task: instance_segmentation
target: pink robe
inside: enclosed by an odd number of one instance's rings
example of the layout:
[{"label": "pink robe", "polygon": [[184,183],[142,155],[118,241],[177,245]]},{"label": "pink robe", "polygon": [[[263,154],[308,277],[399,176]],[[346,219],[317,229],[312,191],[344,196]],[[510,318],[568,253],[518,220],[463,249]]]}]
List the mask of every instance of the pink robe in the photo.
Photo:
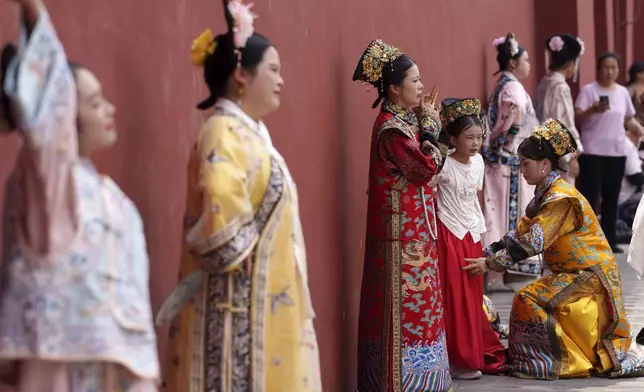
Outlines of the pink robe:
[{"label": "pink robe", "polygon": [[19,392],[154,392],[160,375],[155,335],[149,296],[149,265],[141,218],[135,206],[112,180],[98,174],[91,163],[78,157],[76,87],[63,48],[43,6],[39,20],[29,36],[23,34],[20,55],[9,67],[4,90],[20,113],[19,128],[25,143],[6,189],[2,275],[2,290],[0,294],[0,379]]},{"label": "pink robe", "polygon": [[[504,72],[497,83],[487,111],[491,130],[484,143],[482,154],[486,160],[483,194],[483,212],[488,230],[482,239],[486,247],[503,237],[507,232],[515,228],[534,194],[534,187],[527,184],[519,171],[518,145],[530,135],[531,131],[538,123],[530,97],[523,86],[512,73]],[[521,281],[520,285],[511,288],[516,289],[541,275],[541,264],[538,258],[532,258],[516,264],[507,274],[515,275],[506,280]],[[487,289],[493,291],[503,288],[503,275],[492,271],[487,275]]]}]

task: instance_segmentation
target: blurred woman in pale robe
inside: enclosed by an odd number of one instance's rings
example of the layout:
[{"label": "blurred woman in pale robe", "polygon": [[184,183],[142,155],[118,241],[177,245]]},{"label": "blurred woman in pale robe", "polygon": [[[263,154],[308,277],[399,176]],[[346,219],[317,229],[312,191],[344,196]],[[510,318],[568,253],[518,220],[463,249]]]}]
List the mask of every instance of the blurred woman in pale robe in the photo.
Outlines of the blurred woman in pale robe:
[{"label": "blurred woman in pale robe", "polygon": [[187,209],[185,219],[185,244],[180,270],[182,280],[158,313],[157,323],[162,324],[180,314],[171,327],[170,345],[165,372],[165,389],[172,392],[201,391],[234,392],[321,392],[317,341],[313,323],[314,316],[307,279],[306,253],[299,215],[297,190],[284,160],[274,147],[262,119],[279,107],[283,82],[278,51],[266,38],[253,32],[253,16],[247,6],[237,1],[223,1],[228,31],[214,38],[208,29],[193,44],[193,63],[203,66],[205,81],[212,95],[198,106],[202,110],[214,108],[214,112],[201,129],[188,163]]},{"label": "blurred woman in pale robe", "polygon": [[[633,233],[629,249],[627,261],[636,272],[639,279],[644,278],[644,196],[638,206],[632,228]],[[644,327],[638,334],[636,339],[638,344],[644,345]]]},{"label": "blurred woman in pale robe", "polygon": [[116,142],[115,109],[102,93],[101,84],[91,72],[77,65],[70,65],[44,6],[35,0],[20,0],[24,22],[20,51],[6,44],[2,57],[3,72],[2,117],[6,125],[0,128],[18,130],[25,140],[11,177],[7,183],[4,216],[4,251],[0,300],[0,360],[3,366],[2,380],[23,392],[155,392],[160,378],[156,339],[149,296],[149,264],[142,221],[134,204],[110,178],[98,173],[90,158],[94,152],[110,147]]},{"label": "blurred woman in pale robe", "polygon": [[[579,59],[584,51],[584,43],[580,38],[565,34],[551,36],[546,42],[546,50],[549,57],[548,72],[542,79],[537,89],[537,93],[535,102],[537,117],[542,120],[549,118],[554,118],[562,122],[574,137],[577,145],[576,154],[583,153],[583,149],[578,131],[575,126],[575,109],[570,87],[566,80],[570,78],[576,79],[579,67]],[[579,166],[576,155],[563,156],[560,167],[566,171],[561,173],[563,179],[573,185],[579,173]]]},{"label": "blurred woman in pale robe", "polygon": [[[517,41],[512,33],[504,37],[495,39],[493,44],[496,49],[500,75],[493,92],[488,110],[488,118],[491,131],[485,140],[481,153],[485,159],[485,171],[483,195],[483,210],[488,230],[483,238],[484,245],[489,246],[495,239],[516,228],[519,220],[533,196],[534,187],[527,184],[519,174],[519,160],[517,149],[522,140],[528,137],[533,127],[538,124],[531,98],[520,81],[528,77],[530,73],[529,53]],[[516,264],[503,275],[491,270],[487,276],[487,289],[493,291],[505,288],[504,283],[516,290],[541,275],[541,265],[538,257],[534,257]]]}]

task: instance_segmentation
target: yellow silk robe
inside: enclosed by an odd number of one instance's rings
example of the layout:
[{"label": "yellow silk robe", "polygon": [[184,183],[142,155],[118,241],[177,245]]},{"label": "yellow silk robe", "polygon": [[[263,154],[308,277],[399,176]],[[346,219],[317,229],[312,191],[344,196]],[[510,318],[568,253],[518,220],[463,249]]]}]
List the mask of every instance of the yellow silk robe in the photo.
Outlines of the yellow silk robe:
[{"label": "yellow silk robe", "polygon": [[165,375],[165,390],[172,392],[265,392],[321,392],[316,335],[312,323],[313,314],[306,276],[306,262],[297,205],[297,193],[285,163],[272,145],[265,127],[252,121],[232,102],[220,99],[214,114],[204,126],[189,160],[188,173],[188,194],[186,220],[186,240],[179,274],[185,278],[162,307],[156,322],[162,323],[180,312],[172,327],[168,363]]},{"label": "yellow silk robe", "polygon": [[644,359],[633,355],[629,351],[632,340],[622,298],[620,271],[595,215],[585,198],[554,171],[537,188],[535,197],[526,211],[529,216],[523,217],[517,229],[489,247],[487,265],[497,271],[502,271],[523,258],[542,253],[552,274],[539,279],[518,292],[514,299],[511,315],[509,340],[510,374],[518,377],[554,380],[560,378],[586,377],[597,374],[615,377],[633,373],[644,368]]}]

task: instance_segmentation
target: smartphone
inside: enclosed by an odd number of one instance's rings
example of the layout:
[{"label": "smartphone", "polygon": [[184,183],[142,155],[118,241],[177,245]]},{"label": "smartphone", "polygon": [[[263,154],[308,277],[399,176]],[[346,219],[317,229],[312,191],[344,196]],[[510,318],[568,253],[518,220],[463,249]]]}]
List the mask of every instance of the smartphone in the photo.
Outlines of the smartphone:
[{"label": "smartphone", "polygon": [[603,96],[599,96],[599,99],[602,104],[607,105],[609,104],[609,97],[605,95],[601,95]]}]

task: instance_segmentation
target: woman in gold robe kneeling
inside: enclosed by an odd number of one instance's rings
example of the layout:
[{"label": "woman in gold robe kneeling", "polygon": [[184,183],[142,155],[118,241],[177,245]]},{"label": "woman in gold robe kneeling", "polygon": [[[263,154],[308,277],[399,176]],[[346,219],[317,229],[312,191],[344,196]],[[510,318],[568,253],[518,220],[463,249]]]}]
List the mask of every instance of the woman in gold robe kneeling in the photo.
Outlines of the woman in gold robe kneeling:
[{"label": "woman in gold robe kneeling", "polygon": [[514,298],[510,321],[509,346],[510,374],[516,377],[552,380],[603,375],[613,377],[631,375],[644,369],[644,359],[631,350],[632,337],[623,302],[620,272],[608,242],[589,203],[576,189],[561,178],[557,172],[559,158],[576,150],[576,145],[569,131],[559,121],[550,119],[533,130],[531,136],[519,146],[521,173],[530,185],[536,185],[535,195],[518,227],[486,249],[487,257],[467,260],[471,264],[464,268],[472,274],[480,274],[490,270],[501,272],[523,259],[542,253],[552,274],[541,278],[519,291]]}]

